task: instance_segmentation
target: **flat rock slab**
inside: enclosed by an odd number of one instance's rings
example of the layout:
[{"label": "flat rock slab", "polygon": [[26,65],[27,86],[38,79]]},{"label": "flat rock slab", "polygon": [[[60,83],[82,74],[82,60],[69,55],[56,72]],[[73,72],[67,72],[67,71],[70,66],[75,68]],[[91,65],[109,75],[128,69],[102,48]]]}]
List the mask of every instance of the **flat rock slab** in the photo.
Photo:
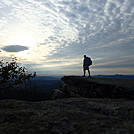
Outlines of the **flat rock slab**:
[{"label": "flat rock slab", "polygon": [[35,102],[31,102],[15,100],[0,100],[0,134],[134,134],[134,100],[110,99],[102,99],[80,98],[69,98],[67,99],[60,99],[48,101]]},{"label": "flat rock slab", "polygon": [[87,77],[73,76],[65,76],[61,79],[66,82],[76,81],[76,80],[80,82],[85,82],[85,84],[87,84],[93,82],[100,84],[110,85],[119,86],[132,90],[134,90],[134,80],[119,79],[107,78],[92,77]]}]

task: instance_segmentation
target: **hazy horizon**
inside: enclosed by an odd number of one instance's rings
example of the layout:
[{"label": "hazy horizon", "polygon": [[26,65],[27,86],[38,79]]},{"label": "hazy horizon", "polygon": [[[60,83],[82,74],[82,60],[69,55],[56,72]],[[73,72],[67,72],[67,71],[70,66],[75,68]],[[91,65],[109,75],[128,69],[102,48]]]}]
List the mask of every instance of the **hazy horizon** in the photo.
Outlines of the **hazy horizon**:
[{"label": "hazy horizon", "polygon": [[49,1],[41,0],[24,0],[20,1],[18,0],[12,1],[8,0],[4,0],[0,2],[0,59],[4,59],[6,61],[10,61],[12,57],[17,57],[19,65],[25,66],[31,72],[36,71],[38,75],[46,74],[53,75],[83,75],[82,69],[82,65],[83,55],[85,54],[90,57],[93,61],[93,65],[91,67],[91,75],[99,75],[97,74],[106,75],[118,74],[129,75],[134,75],[134,6],[134,0],[55,0],[47,0]]},{"label": "hazy horizon", "polygon": [[[106,74],[97,74],[95,75],[90,75],[93,76],[100,76],[98,75],[107,76],[134,76],[134,74],[129,74],[131,75],[127,74],[123,75],[125,74],[108,74],[110,75]],[[51,74],[44,74],[40,75],[35,76],[37,77],[39,76],[50,77],[63,77],[67,75],[61,74],[62,75],[57,75],[53,74],[55,75]],[[74,75],[70,74],[70,76],[84,76],[82,75]],[[85,75],[88,77],[88,74]],[[67,76],[69,76],[68,73]]]}]

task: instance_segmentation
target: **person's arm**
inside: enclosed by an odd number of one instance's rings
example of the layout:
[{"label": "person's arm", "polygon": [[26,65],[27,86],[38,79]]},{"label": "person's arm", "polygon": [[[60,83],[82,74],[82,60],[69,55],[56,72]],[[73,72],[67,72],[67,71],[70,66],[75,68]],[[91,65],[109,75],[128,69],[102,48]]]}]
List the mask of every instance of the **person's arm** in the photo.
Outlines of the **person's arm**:
[{"label": "person's arm", "polygon": [[85,58],[83,61],[83,68],[85,64]]}]

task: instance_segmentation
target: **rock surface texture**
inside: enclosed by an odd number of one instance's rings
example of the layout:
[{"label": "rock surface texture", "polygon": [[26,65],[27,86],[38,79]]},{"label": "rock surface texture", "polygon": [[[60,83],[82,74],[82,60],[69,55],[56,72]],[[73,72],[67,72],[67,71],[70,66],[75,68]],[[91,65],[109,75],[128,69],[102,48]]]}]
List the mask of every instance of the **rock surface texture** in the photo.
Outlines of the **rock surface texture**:
[{"label": "rock surface texture", "polygon": [[0,100],[0,134],[134,134],[134,101],[129,100],[113,99],[99,99],[77,98],[68,98],[66,99],[59,99],[50,101],[34,102],[30,102],[14,100]]},{"label": "rock surface texture", "polygon": [[[124,81],[118,80],[93,78],[89,79],[90,78],[69,76],[67,77],[63,77],[62,79],[64,82],[60,88],[55,90],[56,93],[53,99],[57,97],[59,93],[61,99],[50,100],[44,101],[32,102],[17,100],[9,99],[11,100],[0,100],[0,134],[134,134],[134,111],[133,88],[133,81],[122,80]],[[126,93],[127,95],[123,94]]]},{"label": "rock surface texture", "polygon": [[[98,78],[94,77],[90,78],[88,77],[70,76],[64,76],[62,79],[63,83],[62,87],[58,89],[63,92],[62,93],[63,98],[66,97],[77,97],[79,96],[91,98],[106,98],[123,99],[134,99],[134,80],[122,80],[118,79],[104,78]],[[61,95],[61,92],[60,93]]]}]

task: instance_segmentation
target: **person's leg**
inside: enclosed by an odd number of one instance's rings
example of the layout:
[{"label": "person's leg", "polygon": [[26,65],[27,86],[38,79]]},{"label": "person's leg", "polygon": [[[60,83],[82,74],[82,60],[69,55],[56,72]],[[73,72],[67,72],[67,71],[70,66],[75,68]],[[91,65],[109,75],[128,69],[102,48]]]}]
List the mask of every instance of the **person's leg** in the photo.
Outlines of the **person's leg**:
[{"label": "person's leg", "polygon": [[90,71],[88,67],[88,72],[90,78]]},{"label": "person's leg", "polygon": [[86,72],[85,67],[83,67],[84,76],[83,74],[84,78],[85,76],[85,70]]}]

